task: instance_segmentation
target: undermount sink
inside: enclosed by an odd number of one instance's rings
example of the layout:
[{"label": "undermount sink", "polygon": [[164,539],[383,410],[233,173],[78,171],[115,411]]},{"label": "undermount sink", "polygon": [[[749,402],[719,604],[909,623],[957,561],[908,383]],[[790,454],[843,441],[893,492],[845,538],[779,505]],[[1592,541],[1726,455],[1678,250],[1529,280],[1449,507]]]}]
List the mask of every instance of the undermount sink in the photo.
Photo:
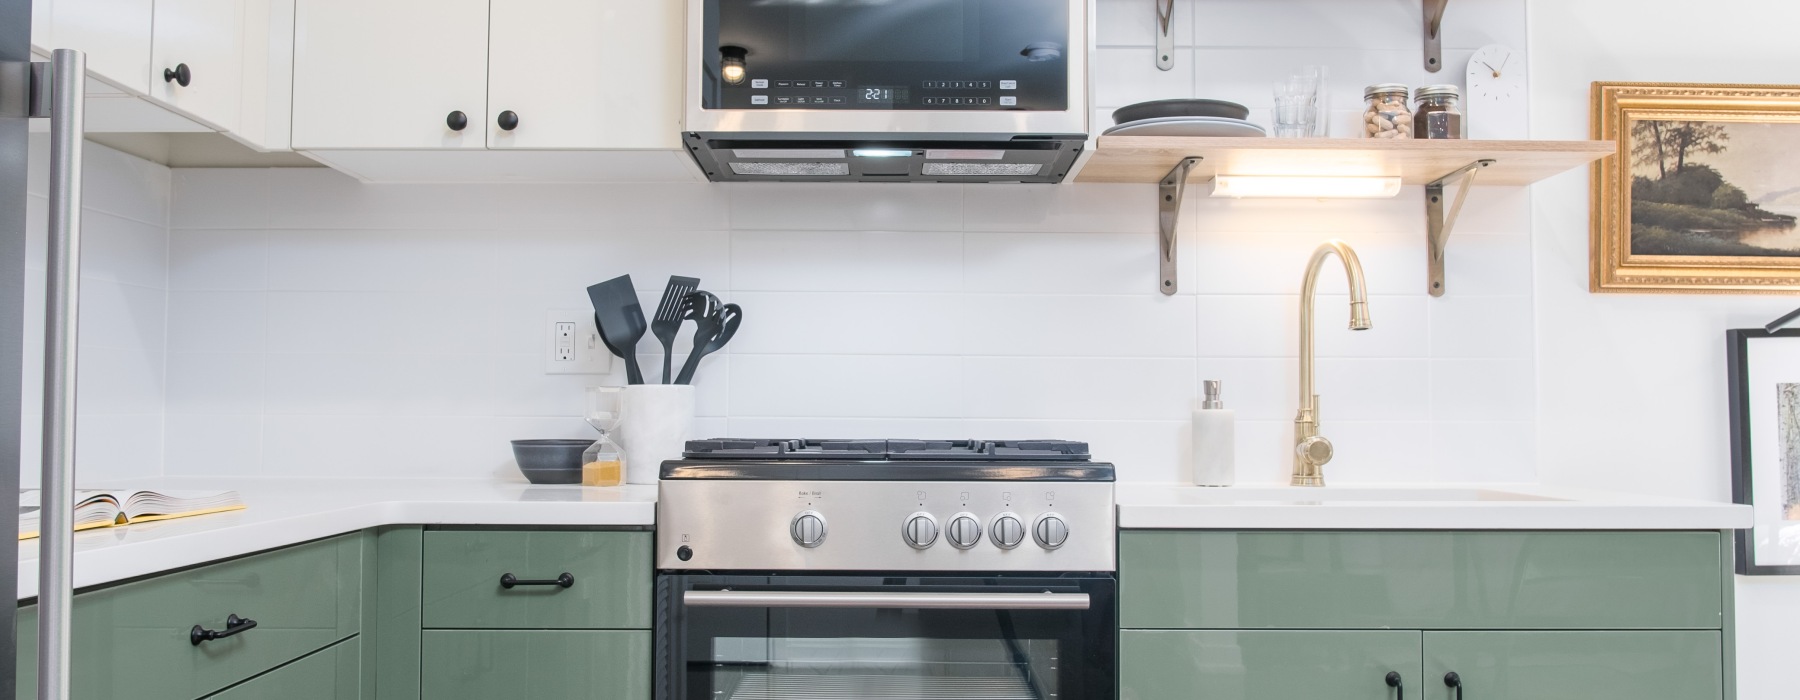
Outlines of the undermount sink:
[{"label": "undermount sink", "polygon": [[1261,501],[1287,503],[1355,502],[1487,502],[1522,501],[1561,501],[1566,499],[1488,488],[1374,487],[1274,487],[1229,487],[1196,489],[1189,492],[1195,501],[1222,503],[1252,503]]}]

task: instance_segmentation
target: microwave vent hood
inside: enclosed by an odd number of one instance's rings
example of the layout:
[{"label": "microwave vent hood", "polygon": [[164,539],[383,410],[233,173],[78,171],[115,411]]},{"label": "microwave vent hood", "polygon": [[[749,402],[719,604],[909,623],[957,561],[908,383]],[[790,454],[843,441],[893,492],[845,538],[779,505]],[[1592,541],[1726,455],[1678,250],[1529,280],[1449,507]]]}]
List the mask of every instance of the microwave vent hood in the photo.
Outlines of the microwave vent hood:
[{"label": "microwave vent hood", "polygon": [[713,133],[685,132],[684,145],[711,182],[854,182],[1059,183],[1070,173],[1086,144],[1085,134],[1038,135],[856,134],[811,135],[782,133]]}]

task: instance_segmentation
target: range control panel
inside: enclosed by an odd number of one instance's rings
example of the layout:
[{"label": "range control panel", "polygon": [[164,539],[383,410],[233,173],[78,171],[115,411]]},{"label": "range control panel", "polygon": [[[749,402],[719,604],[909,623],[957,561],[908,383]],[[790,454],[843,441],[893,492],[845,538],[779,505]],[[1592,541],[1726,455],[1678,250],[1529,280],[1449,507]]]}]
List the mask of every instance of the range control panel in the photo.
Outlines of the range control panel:
[{"label": "range control panel", "polygon": [[658,504],[658,566],[663,569],[774,570],[1109,571],[1116,570],[1116,533],[1112,482],[940,482],[664,480]]},{"label": "range control panel", "polygon": [[1020,107],[1019,80],[928,80],[913,84],[883,85],[863,85],[844,80],[814,79],[778,79],[756,78],[748,80],[748,92],[733,88],[731,97],[748,98],[748,108],[785,108],[908,109],[918,108],[969,109],[1015,109]]}]

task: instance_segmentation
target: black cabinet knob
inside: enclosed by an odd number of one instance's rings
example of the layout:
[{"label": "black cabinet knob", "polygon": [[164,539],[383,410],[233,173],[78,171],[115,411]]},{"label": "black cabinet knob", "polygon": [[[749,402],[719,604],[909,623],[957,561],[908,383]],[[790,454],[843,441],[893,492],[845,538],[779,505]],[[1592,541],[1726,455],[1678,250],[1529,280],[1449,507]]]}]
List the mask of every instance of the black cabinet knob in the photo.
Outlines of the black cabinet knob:
[{"label": "black cabinet knob", "polygon": [[460,131],[467,127],[468,123],[467,115],[461,111],[451,111],[446,118],[446,124],[449,129],[453,131]]},{"label": "black cabinet knob", "polygon": [[498,116],[497,122],[499,127],[503,130],[510,131],[515,129],[519,124],[519,118],[516,112],[509,110],[501,112]]},{"label": "black cabinet knob", "polygon": [[1404,700],[1403,676],[1397,671],[1389,671],[1385,677],[1385,682],[1387,686],[1395,689],[1396,693],[1395,700]]},{"label": "black cabinet knob", "polygon": [[1458,672],[1452,671],[1446,674],[1444,678],[1444,682],[1446,686],[1455,690],[1455,694],[1456,700],[1462,700],[1463,696],[1463,683]]},{"label": "black cabinet knob", "polygon": [[184,63],[180,63],[173,69],[165,69],[163,76],[166,82],[174,82],[182,87],[186,87],[190,85],[192,78],[192,74],[190,68]]}]

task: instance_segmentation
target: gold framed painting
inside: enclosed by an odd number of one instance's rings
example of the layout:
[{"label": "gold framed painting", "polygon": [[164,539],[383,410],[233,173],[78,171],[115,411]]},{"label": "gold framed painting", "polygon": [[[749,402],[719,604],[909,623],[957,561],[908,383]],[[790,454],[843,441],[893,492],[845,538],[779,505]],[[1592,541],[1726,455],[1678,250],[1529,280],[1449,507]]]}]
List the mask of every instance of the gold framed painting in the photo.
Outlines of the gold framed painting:
[{"label": "gold framed painting", "polygon": [[1800,121],[1800,86],[1700,84],[1596,83],[1592,86],[1593,138],[1617,142],[1618,151],[1593,165],[1590,291],[1626,293],[1800,293]]}]

